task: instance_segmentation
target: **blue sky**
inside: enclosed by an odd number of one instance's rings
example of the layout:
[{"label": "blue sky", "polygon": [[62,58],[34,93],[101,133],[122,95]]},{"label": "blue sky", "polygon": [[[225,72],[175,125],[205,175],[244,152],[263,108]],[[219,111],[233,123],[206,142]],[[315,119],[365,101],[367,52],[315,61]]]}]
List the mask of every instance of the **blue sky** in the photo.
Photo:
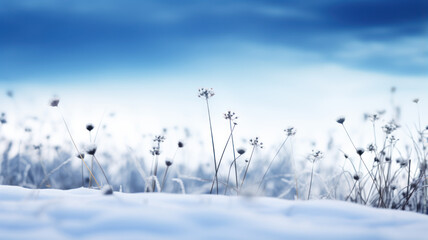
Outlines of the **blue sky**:
[{"label": "blue sky", "polygon": [[0,7],[0,81],[12,81],[37,77],[64,76],[75,74],[93,74],[113,72],[170,71],[174,69],[190,69],[197,63],[203,62],[208,66],[225,63],[231,68],[254,59],[271,59],[279,57],[274,54],[262,54],[265,49],[286,49],[301,53],[303,62],[331,62],[358,69],[405,75],[426,75],[428,71],[428,26],[428,2],[421,0],[342,1],[334,0],[312,1],[115,1],[14,1],[2,0]]},{"label": "blue sky", "polygon": [[[413,117],[415,112],[411,100],[420,96],[422,107],[427,96],[428,81],[428,2],[419,0],[398,1],[394,0],[374,1],[370,0],[266,1],[99,1],[1,0],[0,5],[0,78],[3,90],[13,89],[20,104],[7,104],[6,96],[0,97],[1,111],[16,112],[22,115],[48,113],[46,102],[52,95],[58,94],[72,129],[80,129],[88,122],[98,122],[104,111],[118,113],[111,125],[111,133],[122,135],[123,143],[136,142],[142,132],[156,134],[164,127],[190,126],[204,139],[208,139],[204,105],[196,96],[199,87],[213,87],[217,94],[212,100],[213,120],[219,136],[228,136],[222,113],[228,110],[236,111],[241,120],[237,133],[246,138],[261,136],[268,145],[283,137],[282,129],[291,125],[297,127],[299,136],[308,141],[325,141],[337,128],[335,118],[340,114],[359,122],[363,113],[390,108],[389,88],[397,86],[397,101],[403,103],[403,116]],[[354,125],[356,135],[360,129]]]}]

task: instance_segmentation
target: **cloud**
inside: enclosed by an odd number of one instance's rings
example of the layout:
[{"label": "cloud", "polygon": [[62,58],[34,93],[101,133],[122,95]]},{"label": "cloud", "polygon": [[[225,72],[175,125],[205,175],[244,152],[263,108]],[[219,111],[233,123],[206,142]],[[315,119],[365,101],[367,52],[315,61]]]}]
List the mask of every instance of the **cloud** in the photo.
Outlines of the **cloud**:
[{"label": "cloud", "polygon": [[[198,1],[120,1],[70,1],[66,3],[40,1],[2,1],[0,7],[0,52],[5,53],[0,56],[2,78],[39,73],[49,73],[69,71],[97,71],[108,68],[153,68],[174,66],[177,61],[192,61],[192,58],[205,58],[219,53],[210,51],[211,48],[221,52],[218,46],[245,43],[251,43],[260,46],[294,49],[303,53],[310,52],[323,57],[320,61],[338,61],[347,60],[342,64],[381,71],[391,71],[404,74],[424,74],[427,70],[425,63],[428,56],[426,50],[418,51],[425,41],[418,40],[418,44],[409,48],[407,44],[409,39],[427,39],[427,14],[424,10],[428,8],[428,2],[419,0],[405,1],[392,0],[370,1],[263,1],[218,1],[214,2]],[[406,51],[390,60],[391,51],[390,46],[394,46],[394,51]],[[382,64],[375,64],[382,58]]]}]

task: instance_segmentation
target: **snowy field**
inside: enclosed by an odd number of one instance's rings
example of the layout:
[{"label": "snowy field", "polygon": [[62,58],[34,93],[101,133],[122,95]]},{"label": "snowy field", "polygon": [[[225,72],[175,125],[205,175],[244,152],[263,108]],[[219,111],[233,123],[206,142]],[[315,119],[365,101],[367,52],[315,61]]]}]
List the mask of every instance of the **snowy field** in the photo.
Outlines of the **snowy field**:
[{"label": "snowy field", "polygon": [[100,191],[83,188],[65,191],[48,189],[34,190],[11,186],[0,186],[0,239],[318,239],[424,239],[428,234],[428,216],[409,212],[371,208],[341,201],[324,200],[304,201],[293,201],[270,198],[256,198],[207,195],[187,195],[156,193],[120,193],[116,192],[112,195],[102,195]]}]

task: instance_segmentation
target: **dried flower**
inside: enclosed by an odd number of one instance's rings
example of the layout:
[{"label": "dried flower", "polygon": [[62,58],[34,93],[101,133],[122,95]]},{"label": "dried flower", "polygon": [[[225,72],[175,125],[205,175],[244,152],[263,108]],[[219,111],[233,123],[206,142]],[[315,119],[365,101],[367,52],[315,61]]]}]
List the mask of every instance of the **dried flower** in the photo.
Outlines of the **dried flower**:
[{"label": "dried flower", "polygon": [[263,143],[259,141],[259,138],[257,137],[254,139],[250,139],[250,144],[255,147],[258,147],[263,148]]},{"label": "dried flower", "polygon": [[235,113],[235,112],[228,111],[228,112],[224,114],[225,119],[229,119],[229,120],[233,121],[237,119],[238,119],[238,118]]},{"label": "dried flower", "polygon": [[343,117],[339,117],[336,121],[337,123],[342,124],[345,122],[345,118]]},{"label": "dried flower", "polygon": [[215,94],[212,88],[208,89],[204,88],[200,88],[199,91],[198,97],[204,98],[207,99],[215,95]]},{"label": "dried flower", "polygon": [[362,154],[366,151],[362,148],[358,148],[356,151],[359,156],[364,155]]},{"label": "dried flower", "polygon": [[241,148],[239,149],[237,149],[237,153],[241,155],[245,153],[247,151],[245,149]]},{"label": "dried flower", "polygon": [[369,113],[368,118],[371,122],[374,122],[380,119],[378,114],[370,114]]},{"label": "dried flower", "polygon": [[54,96],[50,101],[50,103],[49,101],[50,106],[54,107],[58,107],[58,105],[60,101],[60,99],[58,97]]},{"label": "dried flower", "polygon": [[183,148],[184,144],[182,141],[179,141],[178,143],[178,147],[181,148]]},{"label": "dried flower", "polygon": [[80,159],[84,159],[85,155],[84,153],[79,153],[75,156]]},{"label": "dried flower", "polygon": [[113,194],[113,190],[110,186],[106,186],[102,188],[102,194],[105,195],[111,195]]},{"label": "dried flower", "polygon": [[153,140],[155,142],[156,142],[160,143],[165,141],[165,137],[161,135],[157,135]]},{"label": "dried flower", "polygon": [[86,128],[89,132],[93,130],[94,129],[94,125],[90,123],[89,122],[86,126]]},{"label": "dried flower", "polygon": [[171,166],[172,165],[172,161],[170,160],[165,160],[165,163],[167,167]]},{"label": "dried flower", "polygon": [[294,127],[290,127],[284,130],[286,132],[287,136],[294,136],[296,133],[296,129]]},{"label": "dried flower", "polygon": [[367,146],[367,150],[371,152],[374,152],[375,151],[375,147],[374,144],[370,144]]},{"label": "dried flower", "polygon": [[42,146],[42,144],[37,144],[39,145],[33,145],[33,148],[36,150],[40,150]]},{"label": "dried flower", "polygon": [[357,181],[361,178],[360,177],[358,174],[354,174],[353,177],[354,180]]},{"label": "dried flower", "polygon": [[90,155],[95,155],[95,154],[97,150],[97,146],[94,144],[89,144],[86,148],[86,153]]},{"label": "dried flower", "polygon": [[400,163],[400,167],[407,167],[409,162],[409,160],[405,159],[401,159],[399,163]]},{"label": "dried flower", "polygon": [[414,100],[413,98],[413,102],[417,104],[419,102],[419,98],[415,98]]},{"label": "dried flower", "polygon": [[311,162],[315,162],[323,158],[324,156],[323,152],[322,152],[319,150],[312,150],[312,153],[308,155],[307,159]]},{"label": "dried flower", "polygon": [[394,120],[391,121],[383,126],[382,129],[387,135],[391,134],[393,132],[398,128],[399,128],[399,125],[394,122]]},{"label": "dried flower", "polygon": [[153,156],[158,155],[160,155],[160,151],[158,147],[152,147],[152,150],[151,148],[150,152]]}]

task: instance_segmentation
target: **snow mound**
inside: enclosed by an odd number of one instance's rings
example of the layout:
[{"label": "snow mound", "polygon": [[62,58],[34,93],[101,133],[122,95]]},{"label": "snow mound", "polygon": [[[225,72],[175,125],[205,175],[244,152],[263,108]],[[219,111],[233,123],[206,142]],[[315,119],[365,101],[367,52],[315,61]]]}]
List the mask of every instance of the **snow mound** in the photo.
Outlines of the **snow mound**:
[{"label": "snow mound", "polygon": [[252,198],[209,195],[184,195],[157,193],[139,193],[129,194],[116,192],[112,195],[102,195],[102,191],[81,188],[72,190],[56,190],[50,189],[34,190],[10,186],[0,186],[0,239],[173,239],[327,239],[422,239],[428,235],[428,216],[408,212],[370,208],[345,202],[325,200],[303,201],[292,201],[269,198]]}]

